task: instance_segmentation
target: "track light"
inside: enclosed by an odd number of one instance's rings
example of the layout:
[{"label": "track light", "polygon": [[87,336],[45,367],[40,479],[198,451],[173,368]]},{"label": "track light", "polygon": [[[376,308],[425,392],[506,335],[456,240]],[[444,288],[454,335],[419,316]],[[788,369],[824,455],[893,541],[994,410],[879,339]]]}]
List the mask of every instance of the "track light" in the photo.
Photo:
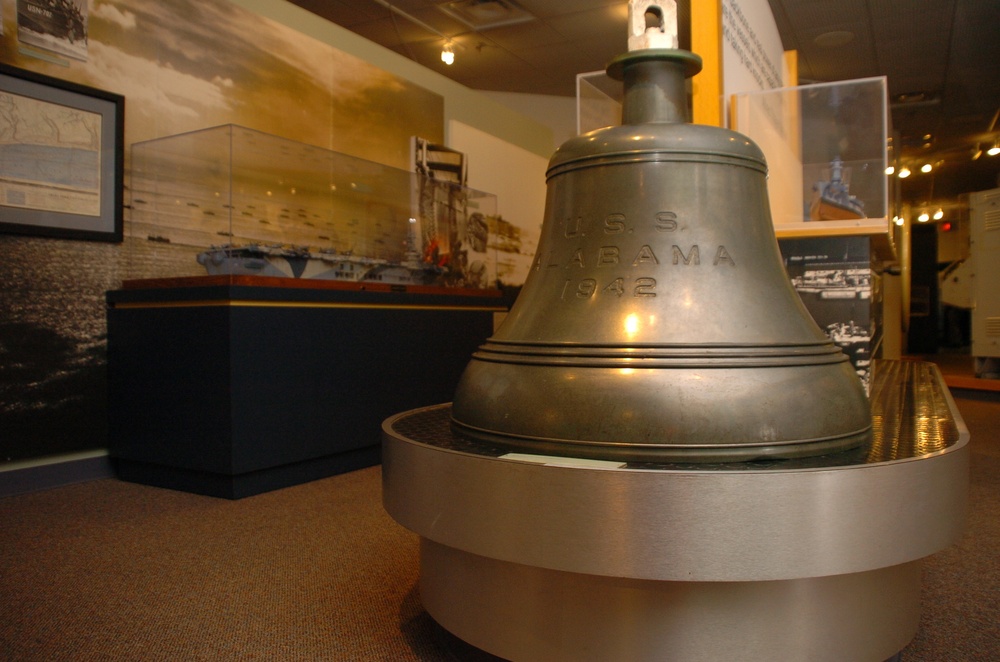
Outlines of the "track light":
[{"label": "track light", "polygon": [[454,51],[452,45],[450,41],[447,41],[444,46],[441,53],[441,60],[447,65],[453,64],[455,57]]},{"label": "track light", "polygon": [[987,151],[988,156],[995,156],[1000,153],[1000,140],[994,142],[994,144]]}]

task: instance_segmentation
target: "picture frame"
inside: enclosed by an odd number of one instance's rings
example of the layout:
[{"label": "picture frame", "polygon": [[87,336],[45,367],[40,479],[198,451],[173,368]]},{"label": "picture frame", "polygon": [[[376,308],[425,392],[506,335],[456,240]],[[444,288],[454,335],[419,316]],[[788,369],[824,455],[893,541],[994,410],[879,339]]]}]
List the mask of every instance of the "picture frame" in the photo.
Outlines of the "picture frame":
[{"label": "picture frame", "polygon": [[0,63],[0,232],[94,241],[123,242],[124,96],[47,76]]}]

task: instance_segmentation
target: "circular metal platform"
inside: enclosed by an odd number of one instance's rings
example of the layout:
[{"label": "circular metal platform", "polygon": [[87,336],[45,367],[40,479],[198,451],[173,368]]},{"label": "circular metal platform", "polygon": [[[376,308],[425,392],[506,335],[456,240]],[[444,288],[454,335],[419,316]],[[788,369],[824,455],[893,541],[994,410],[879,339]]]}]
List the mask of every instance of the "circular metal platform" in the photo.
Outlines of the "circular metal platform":
[{"label": "circular metal platform", "polygon": [[871,397],[875,427],[872,445],[845,453],[802,459],[708,465],[621,463],[517,454],[457,435],[450,426],[449,404],[399,414],[383,424],[383,499],[386,510],[399,523],[421,536],[421,597],[429,613],[448,631],[484,651],[511,660],[713,660],[736,659],[884,660],[903,648],[915,633],[919,618],[920,560],[952,543],[963,528],[968,484],[968,434],[936,369],[928,363],[878,362]]}]

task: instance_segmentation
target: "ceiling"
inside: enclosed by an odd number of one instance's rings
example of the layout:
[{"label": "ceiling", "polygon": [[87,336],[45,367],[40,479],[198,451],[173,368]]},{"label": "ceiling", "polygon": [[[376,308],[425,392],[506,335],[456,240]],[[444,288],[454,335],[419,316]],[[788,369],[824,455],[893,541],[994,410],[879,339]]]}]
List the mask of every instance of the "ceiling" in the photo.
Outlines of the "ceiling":
[{"label": "ceiling", "polygon": [[[1000,3],[996,0],[769,0],[785,50],[797,50],[800,84],[887,76],[892,126],[902,160],[940,164],[930,175],[915,175],[901,182],[902,200],[916,205],[955,198],[962,193],[1000,186],[1000,156],[971,159],[978,145],[985,149],[1000,136]],[[608,61],[627,49],[627,2],[623,0],[291,0],[295,4],[471,88],[481,90],[575,97],[576,73],[603,70]],[[690,46],[688,0],[678,1],[681,48]],[[439,57],[445,38],[453,40],[456,57],[453,66],[444,65]]]}]

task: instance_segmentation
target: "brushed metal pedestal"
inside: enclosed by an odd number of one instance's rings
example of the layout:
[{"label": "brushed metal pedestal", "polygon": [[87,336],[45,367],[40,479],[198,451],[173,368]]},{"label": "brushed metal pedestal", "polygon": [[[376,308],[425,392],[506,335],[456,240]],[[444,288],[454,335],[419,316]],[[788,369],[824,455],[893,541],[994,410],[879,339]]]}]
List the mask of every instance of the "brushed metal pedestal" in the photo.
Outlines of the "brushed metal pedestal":
[{"label": "brushed metal pedestal", "polygon": [[453,635],[491,654],[513,660],[885,660],[903,648],[916,633],[920,609],[921,559],[951,544],[963,530],[968,484],[968,433],[938,373],[931,364],[885,361],[876,366],[871,400],[876,432],[871,446],[844,453],[804,459],[710,465],[628,464],[515,454],[455,435],[449,426],[449,404],[415,410],[388,419],[383,426],[383,497],[385,509],[399,523],[421,536],[421,598],[430,615]]}]

